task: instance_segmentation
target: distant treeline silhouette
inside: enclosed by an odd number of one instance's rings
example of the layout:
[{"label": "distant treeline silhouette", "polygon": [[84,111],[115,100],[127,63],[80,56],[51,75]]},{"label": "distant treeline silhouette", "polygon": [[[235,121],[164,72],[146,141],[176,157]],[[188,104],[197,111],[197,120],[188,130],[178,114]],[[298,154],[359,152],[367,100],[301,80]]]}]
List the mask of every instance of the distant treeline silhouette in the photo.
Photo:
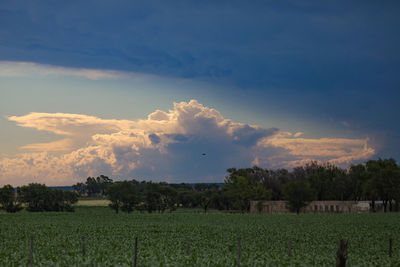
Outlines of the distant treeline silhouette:
[{"label": "distant treeline silhouette", "polygon": [[129,212],[135,210],[152,212],[157,211],[162,212],[168,209],[172,211],[178,207],[193,208],[202,208],[205,212],[210,208],[222,210],[236,210],[245,212],[249,210],[251,200],[287,200],[291,210],[295,212],[312,200],[352,200],[356,201],[365,200],[371,201],[371,207],[374,211],[376,201],[382,201],[384,211],[398,211],[400,200],[400,167],[394,159],[369,160],[363,164],[356,164],[347,169],[341,168],[330,163],[321,163],[313,161],[303,166],[296,167],[292,170],[282,169],[273,170],[256,167],[239,169],[233,168],[227,170],[228,174],[223,184],[208,184],[200,183],[192,185],[183,183],[177,184],[157,183],[133,180],[121,182],[115,182],[105,176],[95,177],[89,177],[86,182],[74,185],[75,190],[82,196],[107,196],[111,202],[111,206],[116,212],[120,210]]},{"label": "distant treeline silhouette", "polygon": [[371,202],[371,209],[374,210],[376,201],[382,201],[384,211],[398,211],[400,200],[400,167],[394,159],[370,160],[363,164],[352,165],[349,169],[344,169],[329,163],[321,163],[313,161],[303,166],[295,167],[291,171],[282,168],[275,170],[256,167],[239,169],[229,168],[223,184],[208,184],[204,183],[192,184],[170,184],[163,182],[159,183],[133,180],[125,181],[115,181],[104,175],[97,177],[88,177],[85,183],[78,183],[73,186],[75,192],[50,189],[44,185],[32,184],[17,189],[17,195],[9,184],[0,189],[0,205],[5,211],[14,212],[20,210],[21,204],[25,203],[29,211],[72,210],[72,204],[76,202],[76,196],[83,197],[107,197],[110,201],[110,207],[118,213],[119,211],[130,212],[135,210],[153,212],[174,211],[177,207],[192,208],[202,208],[206,213],[209,208],[221,210],[246,212],[250,210],[250,200],[287,200],[289,208],[293,211],[297,211],[312,200],[367,200]]},{"label": "distant treeline silhouette", "polygon": [[16,212],[22,210],[23,203],[27,210],[32,212],[47,211],[72,211],[74,210],[72,205],[77,202],[77,193],[72,191],[68,191],[57,189],[52,189],[42,184],[32,183],[25,186],[19,187],[15,190],[11,185],[6,185],[0,188],[0,208],[8,212]]}]

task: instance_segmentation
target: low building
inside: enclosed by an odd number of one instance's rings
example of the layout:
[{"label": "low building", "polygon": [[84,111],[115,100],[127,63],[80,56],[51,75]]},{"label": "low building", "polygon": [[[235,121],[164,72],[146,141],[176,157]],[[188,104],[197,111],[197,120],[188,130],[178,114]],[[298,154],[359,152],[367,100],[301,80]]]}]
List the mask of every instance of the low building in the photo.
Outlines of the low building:
[{"label": "low building", "polygon": [[[311,201],[306,207],[302,208],[301,212],[304,213],[362,213],[370,211],[370,201]],[[287,201],[250,201],[250,212],[253,213],[290,213],[287,207]]]}]

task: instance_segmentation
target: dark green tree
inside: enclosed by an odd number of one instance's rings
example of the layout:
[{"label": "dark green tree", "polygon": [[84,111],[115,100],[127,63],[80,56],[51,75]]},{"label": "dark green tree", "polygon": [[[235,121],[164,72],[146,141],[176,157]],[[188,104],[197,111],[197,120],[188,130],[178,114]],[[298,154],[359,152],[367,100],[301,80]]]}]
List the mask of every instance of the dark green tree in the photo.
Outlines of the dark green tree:
[{"label": "dark green tree", "polygon": [[22,208],[20,203],[18,202],[15,190],[14,189],[11,185],[6,185],[1,188],[0,189],[0,209],[2,209],[6,211],[6,212],[13,213],[20,211]]},{"label": "dark green tree", "polygon": [[78,196],[76,192],[70,191],[63,191],[63,210],[66,211],[74,211],[73,204],[77,203],[78,201]]},{"label": "dark green tree", "polygon": [[388,211],[388,204],[389,206],[389,211],[393,211],[393,202],[400,199],[399,195],[400,193],[400,171],[399,167],[394,159],[379,159],[377,160],[371,160],[366,163],[366,168],[369,178],[366,188],[366,193],[370,195],[374,194],[383,202],[384,212]]},{"label": "dark green tree", "polygon": [[178,199],[178,192],[173,188],[169,186],[162,186],[159,188],[160,198],[160,205],[163,207],[168,208],[170,212],[176,210],[176,206]]},{"label": "dark green tree", "polygon": [[139,201],[138,186],[136,182],[130,181],[125,181],[121,182],[116,182],[107,187],[106,194],[111,203],[109,205],[117,214],[120,210],[129,213],[134,210]]},{"label": "dark green tree", "polygon": [[308,205],[308,204],[312,199],[312,192],[309,185],[307,181],[303,180],[299,180],[301,181],[292,181],[284,185],[283,191],[289,210],[298,214],[302,208]]},{"label": "dark green tree", "polygon": [[27,210],[30,211],[34,212],[39,211],[44,211],[46,210],[46,206],[50,205],[45,201],[49,201],[48,196],[50,193],[50,189],[46,186],[44,184],[32,183],[28,184],[30,185],[23,186],[19,188],[18,189],[18,196],[21,202],[23,202],[27,204]]},{"label": "dark green tree", "polygon": [[368,179],[369,178],[365,165],[361,164],[356,164],[358,165],[352,165],[349,170],[348,176],[351,183],[351,185],[350,189],[352,193],[351,198],[352,200],[357,201],[364,199],[365,199],[365,196],[363,187]]},{"label": "dark green tree", "polygon": [[316,200],[346,200],[350,199],[352,195],[351,186],[351,181],[348,176],[345,170],[338,167],[330,163],[321,163],[313,161],[303,166],[305,176],[313,192],[313,198]]},{"label": "dark green tree", "polygon": [[198,191],[196,197],[199,205],[204,211],[204,213],[207,213],[207,211],[213,204],[215,195],[215,191],[211,189],[207,190],[206,190],[199,192]]},{"label": "dark green tree", "polygon": [[68,191],[57,189],[50,189],[46,194],[44,197],[45,201],[44,202],[44,211],[74,211],[74,209],[72,205],[76,203],[78,199],[77,198],[77,193],[73,191]]},{"label": "dark green tree", "polygon": [[194,190],[190,189],[186,189],[178,192],[177,200],[180,205],[185,208],[191,208],[196,207],[196,193]]},{"label": "dark green tree", "polygon": [[250,180],[246,176],[241,176],[242,172],[233,171],[225,181],[225,191],[231,202],[232,208],[239,210],[242,212],[249,211],[250,205],[250,200],[266,200],[270,199],[271,195],[271,191],[267,189],[258,181]]},{"label": "dark green tree", "polygon": [[76,193],[81,197],[85,195],[86,191],[86,187],[85,183],[78,183],[74,185],[73,186],[73,187]]},{"label": "dark green tree", "polygon": [[28,185],[18,188],[18,197],[20,201],[26,203],[28,211],[36,212],[41,211],[73,211],[73,204],[77,202],[77,195],[75,192],[56,189],[51,189],[43,184],[32,183]]},{"label": "dark green tree", "polygon": [[[100,175],[100,176],[96,178],[92,177],[88,177],[85,183],[86,191],[89,197],[96,196],[105,196],[107,187],[113,183],[113,180],[106,176],[102,175]],[[81,185],[77,184],[76,187],[81,190]]]},{"label": "dark green tree", "polygon": [[160,185],[156,183],[149,182],[146,184],[145,195],[145,204],[148,212],[151,213],[155,211],[159,211],[160,212],[164,209],[165,209],[162,205],[161,200]]}]

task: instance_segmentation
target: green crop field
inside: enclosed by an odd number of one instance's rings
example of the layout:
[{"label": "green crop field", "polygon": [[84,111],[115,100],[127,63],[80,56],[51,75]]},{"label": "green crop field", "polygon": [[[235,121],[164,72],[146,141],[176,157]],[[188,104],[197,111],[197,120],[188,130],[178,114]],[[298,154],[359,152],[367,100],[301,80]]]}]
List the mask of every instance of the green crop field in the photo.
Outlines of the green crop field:
[{"label": "green crop field", "polygon": [[[336,251],[340,237],[349,237],[348,266],[400,266],[400,214],[328,214],[274,215],[213,213],[207,214],[182,211],[160,214],[135,213],[129,214],[116,214],[106,207],[77,207],[75,213],[29,213],[25,211],[15,214],[0,213],[0,266],[25,266],[29,264],[30,236],[34,235],[34,266],[132,266],[134,251],[134,237],[138,236],[138,266],[235,266],[237,257],[237,238],[241,236],[241,266],[334,266]],[[393,237],[393,257],[388,257],[389,237]],[[287,239],[291,238],[292,256],[287,255]],[[186,237],[190,239],[190,256],[186,255]],[[81,240],[84,235],[86,255],[82,255]]]}]

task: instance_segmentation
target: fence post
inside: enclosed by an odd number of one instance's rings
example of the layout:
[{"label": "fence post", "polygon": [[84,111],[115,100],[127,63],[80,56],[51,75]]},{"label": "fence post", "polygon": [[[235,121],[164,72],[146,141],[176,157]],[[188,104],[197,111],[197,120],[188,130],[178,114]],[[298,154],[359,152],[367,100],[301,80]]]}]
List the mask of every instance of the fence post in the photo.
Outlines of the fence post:
[{"label": "fence post", "polygon": [[288,256],[291,256],[292,255],[291,246],[291,239],[289,236],[288,241]]},{"label": "fence post", "polygon": [[348,252],[347,253],[348,245],[348,239],[343,238],[343,239],[340,240],[340,242],[336,255],[336,267],[345,267],[346,265],[347,256]]},{"label": "fence post", "polygon": [[82,236],[81,240],[82,242],[82,254],[84,257],[86,252],[85,245],[85,236]]},{"label": "fence post", "polygon": [[35,236],[31,235],[30,240],[30,267],[34,266],[33,265],[33,261],[34,245],[34,237]]},{"label": "fence post", "polygon": [[186,255],[189,256],[190,256],[190,239],[188,236],[186,239]]},{"label": "fence post", "polygon": [[133,267],[136,267],[137,265],[137,260],[138,244],[138,237],[135,237],[134,250],[134,258]]},{"label": "fence post", "polygon": [[393,241],[391,237],[389,240],[389,257],[392,257],[392,251]]},{"label": "fence post", "polygon": [[237,267],[240,267],[241,255],[241,237],[238,237],[237,250]]}]

